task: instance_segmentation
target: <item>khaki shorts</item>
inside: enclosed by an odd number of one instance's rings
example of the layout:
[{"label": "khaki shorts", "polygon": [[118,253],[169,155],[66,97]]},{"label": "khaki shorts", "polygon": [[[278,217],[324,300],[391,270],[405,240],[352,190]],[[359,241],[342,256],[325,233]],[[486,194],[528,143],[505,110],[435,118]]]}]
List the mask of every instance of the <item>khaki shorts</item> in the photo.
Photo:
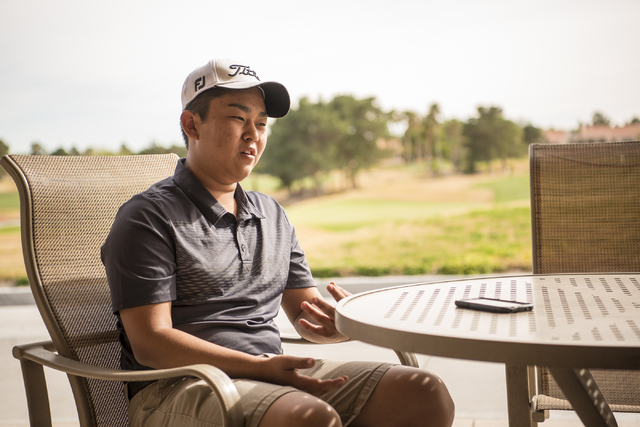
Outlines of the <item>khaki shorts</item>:
[{"label": "khaki shorts", "polygon": [[[156,381],[149,385],[136,394],[129,403],[129,418],[131,427],[187,426],[200,427],[222,426],[220,411],[215,395],[204,381],[190,377]],[[374,362],[344,362],[325,360],[317,360],[314,368],[299,370],[303,374],[314,378],[329,379],[344,375],[349,376],[349,381],[340,388],[320,397],[332,406],[340,416],[345,427],[357,416],[382,377],[393,364]],[[258,381],[239,379],[233,381],[240,395],[245,419],[245,427],[257,427],[266,411],[273,402],[284,394],[298,390],[292,387],[275,385]]]}]

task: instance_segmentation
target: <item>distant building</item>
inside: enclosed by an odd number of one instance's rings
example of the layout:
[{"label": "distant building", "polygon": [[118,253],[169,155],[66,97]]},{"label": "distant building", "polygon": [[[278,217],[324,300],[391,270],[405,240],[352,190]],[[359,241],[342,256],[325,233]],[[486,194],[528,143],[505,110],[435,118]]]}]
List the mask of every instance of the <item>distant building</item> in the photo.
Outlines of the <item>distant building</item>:
[{"label": "distant building", "polygon": [[570,142],[571,132],[566,131],[552,130],[543,131],[543,135],[546,141],[551,144],[565,144]]},{"label": "distant building", "polygon": [[596,126],[581,126],[577,131],[572,134],[572,142],[601,142],[624,141],[635,140],[640,139],[640,123],[633,123],[620,127],[618,126],[612,127],[604,125]]},{"label": "distant building", "polygon": [[577,131],[568,131],[548,130],[543,132],[545,139],[551,144],[580,143],[640,140],[640,123],[633,123],[622,126],[618,126],[612,127],[605,125],[592,126],[588,125],[581,125]]}]

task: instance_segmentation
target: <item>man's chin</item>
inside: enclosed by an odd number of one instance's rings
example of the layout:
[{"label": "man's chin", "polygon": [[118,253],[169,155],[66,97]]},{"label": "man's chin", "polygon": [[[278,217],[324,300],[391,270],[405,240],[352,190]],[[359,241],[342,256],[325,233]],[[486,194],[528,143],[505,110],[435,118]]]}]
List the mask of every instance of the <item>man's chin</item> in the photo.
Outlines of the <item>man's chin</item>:
[{"label": "man's chin", "polygon": [[241,182],[250,176],[253,169],[252,167],[251,169],[250,169],[244,173],[240,174],[238,178],[239,178],[237,182]]}]

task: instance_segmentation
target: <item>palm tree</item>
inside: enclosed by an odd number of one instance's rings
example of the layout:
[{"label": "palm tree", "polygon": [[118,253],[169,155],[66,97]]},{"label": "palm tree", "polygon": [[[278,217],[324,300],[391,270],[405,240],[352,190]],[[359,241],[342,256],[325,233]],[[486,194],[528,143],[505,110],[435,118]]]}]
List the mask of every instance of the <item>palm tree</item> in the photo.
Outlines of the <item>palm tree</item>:
[{"label": "palm tree", "polygon": [[[431,103],[428,113],[423,122],[426,144],[425,160],[428,169],[430,169],[433,174],[439,174],[443,159],[442,148],[440,138],[440,124],[439,120],[440,112],[440,106],[436,103]],[[435,154],[435,160],[432,158]]]},{"label": "palm tree", "polygon": [[421,119],[417,113],[413,111],[403,111],[402,116],[407,125],[407,128],[404,134],[403,141],[405,160],[408,164],[412,163],[416,158],[420,159],[420,156],[413,156],[421,150],[421,146],[419,138]]}]

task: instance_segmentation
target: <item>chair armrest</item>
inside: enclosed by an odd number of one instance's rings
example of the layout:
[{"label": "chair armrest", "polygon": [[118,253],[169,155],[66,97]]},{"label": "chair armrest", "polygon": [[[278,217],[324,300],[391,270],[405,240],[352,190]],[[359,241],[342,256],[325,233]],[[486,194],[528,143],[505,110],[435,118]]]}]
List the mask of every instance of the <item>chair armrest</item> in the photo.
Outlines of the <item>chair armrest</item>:
[{"label": "chair armrest", "polygon": [[414,353],[410,352],[400,351],[394,350],[402,365],[407,366],[418,368],[419,368],[419,364],[416,357]]},{"label": "chair armrest", "polygon": [[318,344],[311,341],[309,341],[296,334],[281,333],[280,335],[281,341],[282,343],[293,344]]},{"label": "chair armrest", "polygon": [[[14,346],[13,351],[13,356],[21,361],[30,361],[74,376],[104,380],[119,381],[150,381],[185,376],[193,376],[201,379],[209,385],[221,403],[224,426],[238,426],[244,424],[244,417],[238,392],[230,378],[221,370],[213,366],[204,364],[192,365],[178,368],[138,371],[103,368],[76,361],[54,353],[54,347],[51,341]],[[25,376],[29,373],[23,368],[28,401],[30,397],[27,383],[30,379]],[[36,402],[29,402],[30,414],[31,416],[31,405]],[[46,383],[44,383],[45,390],[46,394]]]}]

